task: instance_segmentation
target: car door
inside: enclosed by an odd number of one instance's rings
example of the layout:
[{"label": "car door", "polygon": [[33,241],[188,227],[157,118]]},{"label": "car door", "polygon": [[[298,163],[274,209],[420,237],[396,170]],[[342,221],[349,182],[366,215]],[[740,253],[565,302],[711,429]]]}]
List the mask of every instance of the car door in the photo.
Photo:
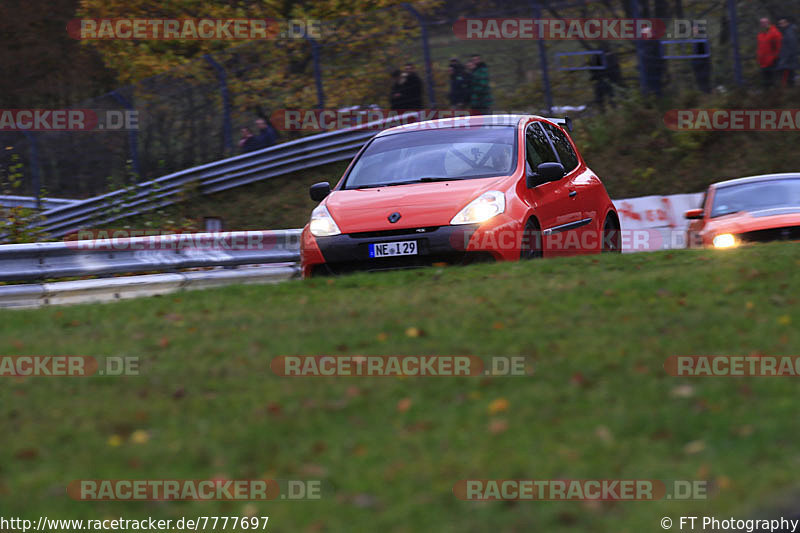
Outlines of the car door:
[{"label": "car door", "polygon": [[564,186],[568,192],[569,201],[563,214],[568,216],[566,223],[570,224],[569,229],[563,236],[565,250],[569,255],[574,254],[592,253],[599,249],[601,238],[599,231],[604,220],[594,220],[602,215],[597,206],[592,205],[592,185],[601,187],[598,180],[584,165],[580,165],[579,158],[566,134],[559,128],[549,123],[541,122],[542,126],[552,142],[555,153],[565,170]]},{"label": "car door", "polygon": [[[568,255],[576,252],[569,252],[565,247],[568,241],[575,239],[575,234],[569,239],[571,225],[579,221],[581,214],[571,196],[569,175],[559,180],[542,184],[530,189],[526,188],[527,200],[533,206],[542,230],[545,255]],[[535,171],[539,164],[547,162],[560,162],[553,143],[539,122],[533,122],[526,128],[526,171]]]}]

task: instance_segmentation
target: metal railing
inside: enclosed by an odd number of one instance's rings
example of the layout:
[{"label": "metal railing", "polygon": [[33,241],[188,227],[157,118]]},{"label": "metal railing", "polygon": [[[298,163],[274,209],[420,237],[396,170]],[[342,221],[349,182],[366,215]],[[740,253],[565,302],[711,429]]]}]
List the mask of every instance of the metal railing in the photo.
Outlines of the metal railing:
[{"label": "metal railing", "polygon": [[136,215],[174,203],[177,197],[187,186],[196,185],[200,193],[209,194],[302,170],[351,159],[369,139],[379,131],[418,118],[419,114],[415,112],[368,123],[351,128],[322,133],[249,153],[195,167],[132,186],[43,212],[46,220],[34,229],[54,237],[60,237],[81,229]]},{"label": "metal railing", "polygon": [[[29,282],[20,284],[0,286],[0,307],[22,308],[45,305],[105,301],[238,283],[264,283],[281,281],[299,276],[300,244],[300,228],[274,231],[252,231],[182,234],[6,245],[0,245],[0,282]],[[642,217],[641,211],[656,210],[668,206],[679,214],[684,207],[694,207],[701,201],[702,193],[665,197],[648,197],[616,200],[623,229],[646,228],[660,229],[666,234],[659,241],[661,250],[686,243],[675,243],[669,236],[686,230],[685,220],[673,220],[667,227],[656,217]],[[47,280],[88,276],[100,278],[52,282]],[[117,274],[140,274],[122,277],[109,277]]]},{"label": "metal railing", "polygon": [[[0,286],[0,308],[26,308],[46,305],[106,301],[239,283],[271,283],[299,276],[299,228],[289,230],[183,234],[6,245],[0,246],[0,282],[25,282],[29,283]],[[88,276],[96,278],[53,282],[47,281]],[[116,274],[140,274],[121,277],[108,277]]]},{"label": "metal railing", "polygon": [[251,231],[180,234],[135,237],[18,244],[0,246],[0,282],[25,281],[147,272],[177,271],[184,269],[282,263],[292,263],[299,260],[299,229],[272,231]]},{"label": "metal railing", "polygon": [[[0,207],[21,207],[31,209],[38,209],[36,197],[10,195],[0,195]],[[41,197],[39,201],[41,208],[45,210],[52,209],[63,206],[70,205],[78,201],[71,199]]]}]

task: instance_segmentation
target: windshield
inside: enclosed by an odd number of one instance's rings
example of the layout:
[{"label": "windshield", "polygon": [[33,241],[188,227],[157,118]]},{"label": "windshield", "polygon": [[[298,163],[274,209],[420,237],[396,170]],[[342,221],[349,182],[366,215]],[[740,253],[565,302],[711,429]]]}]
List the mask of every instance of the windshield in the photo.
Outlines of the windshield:
[{"label": "windshield", "polygon": [[373,140],[358,159],[347,176],[344,185],[344,189],[351,189],[432,181],[442,181],[511,175],[516,166],[516,126],[481,126],[468,128],[447,128],[407,132],[379,137]]},{"label": "windshield", "polygon": [[778,208],[796,207],[800,208],[800,178],[789,178],[764,181],[729,186],[718,188],[715,194],[711,214],[712,218],[743,211],[757,211]]}]

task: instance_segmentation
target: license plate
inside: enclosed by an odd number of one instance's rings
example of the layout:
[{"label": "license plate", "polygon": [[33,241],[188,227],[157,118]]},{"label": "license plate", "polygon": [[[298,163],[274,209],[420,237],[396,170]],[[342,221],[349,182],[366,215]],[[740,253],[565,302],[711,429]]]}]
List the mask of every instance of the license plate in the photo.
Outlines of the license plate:
[{"label": "license plate", "polygon": [[369,244],[369,254],[371,258],[414,255],[418,255],[418,247],[416,241],[399,241],[401,242],[379,243]]}]

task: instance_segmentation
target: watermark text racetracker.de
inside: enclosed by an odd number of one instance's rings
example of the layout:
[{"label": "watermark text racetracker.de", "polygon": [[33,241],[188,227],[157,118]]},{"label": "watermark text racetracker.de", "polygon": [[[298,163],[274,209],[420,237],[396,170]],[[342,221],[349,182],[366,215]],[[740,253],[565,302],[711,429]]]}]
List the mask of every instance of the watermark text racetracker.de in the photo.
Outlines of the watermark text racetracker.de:
[{"label": "watermark text racetracker.de", "polygon": [[306,38],[319,39],[323,36],[322,20],[312,19],[288,19],[284,20],[264,18],[85,18],[70,20],[67,25],[67,33],[71,38],[83,40],[204,40],[227,41],[290,39],[302,39]]},{"label": "watermark text racetracker.de", "polygon": [[68,132],[111,131],[130,131],[139,129],[139,114],[137,110],[119,109],[0,109],[0,131],[51,131]]},{"label": "watermark text racetracker.de", "polygon": [[453,487],[453,494],[460,499],[470,501],[644,501],[669,500],[706,500],[709,496],[709,482],[702,480],[607,479],[469,479],[456,482]]},{"label": "watermark text racetracker.de", "polygon": [[98,229],[84,229],[66,235],[63,239],[67,247],[74,250],[109,251],[165,251],[198,250],[233,251],[254,250],[294,249],[299,247],[299,235],[295,233],[269,230],[259,231],[209,232],[201,233],[140,228],[102,228]]},{"label": "watermark text racetracker.de", "polygon": [[114,356],[102,357],[67,355],[0,355],[0,378],[7,377],[25,378],[30,377],[80,377],[103,376],[109,377],[120,376],[138,376],[140,372],[140,362],[138,357],[132,356]]},{"label": "watermark text racetracker.de", "polygon": [[237,501],[306,500],[318,500],[322,498],[323,485],[321,480],[231,479],[83,479],[70,481],[66,489],[67,495],[74,500],[85,501]]},{"label": "watermark text racetracker.de", "polygon": [[663,118],[664,123],[669,129],[677,131],[757,131],[761,132],[778,131],[800,131],[800,109],[674,109],[666,112]]},{"label": "watermark text racetracker.de", "polygon": [[455,377],[482,376],[527,376],[532,374],[533,369],[525,356],[494,356],[487,364],[481,357],[466,355],[352,355],[328,355],[306,356],[290,355],[276,357],[270,362],[271,369],[276,375],[284,377]]},{"label": "watermark text racetracker.de", "polygon": [[800,356],[776,356],[760,354],[756,355],[677,355],[668,357],[664,364],[664,368],[669,375],[676,377],[800,377]]},{"label": "watermark text racetracker.de", "polygon": [[457,19],[452,28],[457,38],[467,40],[630,40],[703,38],[707,36],[707,19],[677,19],[670,21],[652,18],[524,18],[470,18]]}]

